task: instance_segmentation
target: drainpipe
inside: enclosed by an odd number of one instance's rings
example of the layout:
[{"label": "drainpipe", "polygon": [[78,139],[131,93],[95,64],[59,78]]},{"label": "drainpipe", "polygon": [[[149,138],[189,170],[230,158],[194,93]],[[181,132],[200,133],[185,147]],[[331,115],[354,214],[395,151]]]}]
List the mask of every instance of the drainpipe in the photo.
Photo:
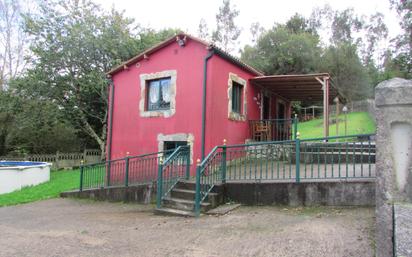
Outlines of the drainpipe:
[{"label": "drainpipe", "polygon": [[109,82],[110,87],[109,104],[109,124],[108,128],[109,132],[108,135],[107,154],[107,160],[110,160],[111,158],[111,152],[112,140],[113,114],[114,96],[114,84],[112,79],[110,79]]},{"label": "drainpipe", "polygon": [[205,156],[205,138],[206,118],[206,103],[207,75],[207,63],[210,58],[214,55],[214,50],[210,50],[208,54],[204,59],[203,78],[203,90],[202,109],[202,129],[201,148],[201,159],[203,160]]}]

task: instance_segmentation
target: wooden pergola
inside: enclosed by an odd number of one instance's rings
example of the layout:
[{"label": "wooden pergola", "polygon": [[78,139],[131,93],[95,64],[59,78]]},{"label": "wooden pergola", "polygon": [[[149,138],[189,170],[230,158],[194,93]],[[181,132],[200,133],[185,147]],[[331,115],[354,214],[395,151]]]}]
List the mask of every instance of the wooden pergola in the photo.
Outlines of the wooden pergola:
[{"label": "wooden pergola", "polygon": [[327,73],[317,73],[313,74],[285,75],[274,75],[257,77],[250,79],[250,82],[257,87],[267,90],[272,93],[291,101],[299,101],[305,104],[312,104],[318,102],[323,102],[324,135],[326,138],[329,134],[329,104],[332,103],[335,98],[339,96],[338,91],[330,85],[330,75]]}]

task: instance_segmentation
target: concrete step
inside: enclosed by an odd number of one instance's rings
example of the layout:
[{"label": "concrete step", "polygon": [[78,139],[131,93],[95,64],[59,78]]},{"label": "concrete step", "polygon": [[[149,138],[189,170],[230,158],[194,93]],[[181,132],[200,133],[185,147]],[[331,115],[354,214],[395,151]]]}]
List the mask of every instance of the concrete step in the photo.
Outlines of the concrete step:
[{"label": "concrete step", "polygon": [[195,217],[195,216],[194,212],[190,211],[187,211],[175,209],[163,207],[161,208],[156,208],[155,211],[156,214],[170,215],[175,216]]},{"label": "concrete step", "polygon": [[[163,205],[168,208],[181,210],[188,211],[193,211],[194,209],[195,201],[192,200],[188,200],[177,198],[168,197],[163,199]],[[202,202],[200,206],[202,212],[205,212],[213,207],[210,202]]]},{"label": "concrete step", "polygon": [[171,191],[171,197],[174,198],[178,198],[188,200],[194,200],[195,198],[195,190],[184,189],[178,188],[173,188]]},{"label": "concrete step", "polygon": [[[186,189],[175,188],[171,190],[171,197],[173,198],[177,198],[186,200],[190,200],[194,201],[195,197],[195,191]],[[210,192],[206,198],[205,201],[211,203],[212,207],[215,207],[222,203],[223,203],[223,194],[219,193]]]},{"label": "concrete step", "polygon": [[[189,180],[181,180],[176,184],[174,188],[179,189],[183,189],[190,190],[194,191],[196,189],[196,185],[195,181]],[[219,183],[217,184],[215,184],[213,189],[212,190],[213,193],[223,193],[223,184]]]}]

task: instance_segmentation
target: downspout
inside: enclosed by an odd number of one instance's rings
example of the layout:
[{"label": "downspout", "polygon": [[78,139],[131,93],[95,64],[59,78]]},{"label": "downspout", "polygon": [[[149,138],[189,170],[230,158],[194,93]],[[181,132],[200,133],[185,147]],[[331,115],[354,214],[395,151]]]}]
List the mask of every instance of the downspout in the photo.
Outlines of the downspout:
[{"label": "downspout", "polygon": [[110,79],[109,82],[110,86],[109,105],[109,125],[108,127],[109,131],[108,135],[107,154],[107,160],[110,160],[111,158],[112,139],[112,135],[113,119],[113,115],[114,97],[114,84],[112,79]]},{"label": "downspout", "polygon": [[203,160],[205,156],[205,140],[206,120],[206,103],[207,75],[207,65],[208,61],[214,54],[214,50],[210,50],[208,54],[204,59],[203,76],[203,90],[202,109],[202,129],[201,148],[201,159]]}]

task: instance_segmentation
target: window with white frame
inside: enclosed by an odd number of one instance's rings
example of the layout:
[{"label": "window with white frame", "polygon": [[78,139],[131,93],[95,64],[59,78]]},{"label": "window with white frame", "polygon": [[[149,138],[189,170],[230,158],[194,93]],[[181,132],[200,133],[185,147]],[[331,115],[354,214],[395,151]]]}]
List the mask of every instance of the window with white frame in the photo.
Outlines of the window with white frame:
[{"label": "window with white frame", "polygon": [[147,82],[147,110],[149,111],[162,110],[166,110],[170,109],[171,96],[170,87],[171,78],[169,77],[167,78],[163,78],[159,79],[151,80]]},{"label": "window with white frame", "polygon": [[140,74],[140,88],[141,90],[139,106],[139,112],[141,117],[170,117],[174,115],[176,111],[176,82],[177,74],[176,70],[167,70],[158,72],[146,74]]}]

